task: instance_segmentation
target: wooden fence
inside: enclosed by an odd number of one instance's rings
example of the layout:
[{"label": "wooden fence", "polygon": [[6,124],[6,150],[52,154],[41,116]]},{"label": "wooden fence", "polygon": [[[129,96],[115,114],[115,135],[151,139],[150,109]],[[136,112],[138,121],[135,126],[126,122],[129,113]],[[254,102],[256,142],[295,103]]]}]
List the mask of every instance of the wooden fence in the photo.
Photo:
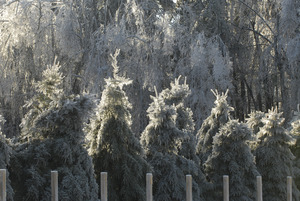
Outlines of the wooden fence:
[{"label": "wooden fence", "polygon": [[[51,201],[58,201],[58,171],[51,171]],[[0,201],[6,201],[6,169],[0,169]],[[152,192],[153,178],[152,173],[146,173],[146,201],[153,201],[153,190]],[[107,186],[107,172],[101,172],[101,201],[108,201]],[[192,175],[186,175],[186,201],[193,201],[192,194]],[[223,179],[223,201],[229,201],[229,176],[224,174]],[[263,201],[262,194],[262,176],[257,176],[257,188],[256,201]],[[287,201],[292,201],[292,177],[288,175],[287,180]]]}]

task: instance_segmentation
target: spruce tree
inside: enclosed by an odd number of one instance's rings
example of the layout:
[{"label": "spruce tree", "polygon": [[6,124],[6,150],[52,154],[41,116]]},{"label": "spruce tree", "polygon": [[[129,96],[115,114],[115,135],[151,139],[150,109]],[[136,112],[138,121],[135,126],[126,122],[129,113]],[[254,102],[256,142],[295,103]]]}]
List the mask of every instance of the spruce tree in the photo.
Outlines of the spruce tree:
[{"label": "spruce tree", "polygon": [[[200,167],[200,160],[196,153],[196,138],[194,134],[194,122],[192,117],[193,113],[189,107],[185,107],[185,100],[191,93],[189,87],[186,83],[186,78],[183,84],[179,83],[181,76],[180,76],[173,82],[170,83],[171,87],[163,90],[160,95],[164,100],[166,104],[170,106],[173,105],[175,106],[177,115],[176,120],[176,127],[182,131],[186,134],[186,138],[181,142],[178,148],[178,154],[184,158],[183,163],[179,163],[180,168],[184,171],[185,174],[192,174],[193,180],[193,195],[195,200],[199,200],[202,193],[201,191],[207,186],[205,182],[205,178],[203,173]],[[189,164],[194,164],[191,166],[185,166]],[[197,169],[190,170],[192,167]],[[196,175],[193,173],[197,173]]]},{"label": "spruce tree", "polygon": [[185,100],[191,93],[191,92],[188,85],[186,83],[186,79],[183,84],[179,83],[181,76],[179,76],[176,80],[169,85],[171,85],[170,89],[168,88],[164,89],[160,94],[160,95],[164,100],[167,105],[174,105],[176,108],[177,117],[176,118],[176,127],[187,134],[187,138],[181,143],[181,148],[180,146],[179,154],[187,158],[188,159],[195,160],[199,163],[199,158],[196,156],[195,151],[196,143],[195,145],[194,126],[194,122],[192,116],[193,114],[190,108],[186,107],[185,106]]},{"label": "spruce tree", "polygon": [[[258,145],[256,151],[255,149],[256,162],[259,173],[260,172],[263,179],[263,199],[266,201],[281,201],[286,199],[286,179],[288,175],[294,177],[293,168],[293,164],[294,156],[289,148],[290,144],[294,142],[294,140],[285,128],[283,127],[284,123],[284,118],[281,117],[282,113],[277,112],[277,109],[271,109],[262,120],[264,125],[258,133]],[[293,200],[298,201],[300,197],[299,191],[293,181]]]},{"label": "spruce tree", "polygon": [[131,80],[125,78],[118,75],[117,57],[119,52],[118,49],[112,57],[113,58],[112,65],[114,69],[114,74],[112,78],[106,79],[106,85],[102,95],[100,103],[97,109],[97,113],[91,121],[90,125],[86,128],[88,132],[89,152],[93,159],[96,172],[97,181],[100,181],[100,172],[108,172],[108,199],[116,201],[140,201],[145,200],[145,176],[150,167],[145,159],[142,147],[139,141],[131,130],[131,119],[130,110],[132,106],[129,102],[125,92],[122,87],[131,83]]},{"label": "spruce tree", "polygon": [[59,199],[67,201],[80,201],[84,200],[93,201],[98,200],[98,186],[94,177],[94,171],[92,161],[83,145],[84,141],[84,133],[82,129],[87,113],[92,109],[94,104],[90,97],[86,95],[79,96],[69,95],[65,95],[59,86],[62,81],[62,77],[59,71],[60,67],[56,64],[47,68],[43,74],[43,80],[37,84],[38,89],[37,91],[38,95],[34,96],[28,105],[31,108],[22,121],[22,134],[20,143],[16,143],[13,163],[14,179],[14,189],[16,189],[16,195],[15,200],[45,201],[51,199],[50,174],[51,170],[57,170],[59,177],[58,179]]},{"label": "spruce tree", "polygon": [[231,120],[223,126],[218,133],[214,136],[212,153],[204,164],[207,177],[214,187],[211,191],[206,192],[208,198],[207,201],[221,200],[223,195],[222,190],[223,185],[222,180],[222,175],[229,175],[230,181],[230,196],[230,200],[235,201],[255,201],[255,184],[256,178],[259,174],[255,165],[253,156],[249,147],[245,141],[250,140],[252,133],[245,123],[240,123],[236,120]]},{"label": "spruce tree", "polygon": [[147,160],[153,168],[153,178],[154,176],[153,184],[154,200],[159,201],[180,201],[185,199],[185,176],[186,170],[189,170],[191,175],[197,175],[197,167],[194,162],[185,158],[178,153],[182,142],[188,137],[186,133],[180,130],[176,126],[176,117],[177,117],[175,105],[166,105],[164,98],[156,93],[156,97],[151,97],[153,101],[147,110],[150,121],[141,136],[141,142],[146,153]]},{"label": "spruce tree", "polygon": [[35,88],[36,94],[29,100],[27,102],[24,106],[24,108],[29,109],[22,120],[20,127],[21,127],[21,131],[20,142],[26,142],[30,141],[34,139],[40,139],[41,136],[35,131],[35,125],[34,125],[36,121],[42,113],[50,107],[50,104],[56,103],[63,95],[63,90],[61,86],[64,78],[60,70],[60,66],[58,61],[57,63],[55,58],[53,65],[49,65],[43,72],[41,81],[39,81],[33,84]]},{"label": "spruce tree", "polygon": [[[10,146],[10,142],[2,132],[1,127],[0,128],[0,169],[6,169],[6,181],[7,197],[6,197],[8,201],[13,201],[13,194],[14,194],[9,177],[9,173],[8,169],[10,161],[11,156],[12,154],[12,150]],[[0,115],[0,125],[4,123],[5,122],[4,118]]]},{"label": "spruce tree", "polygon": [[213,103],[215,104],[214,108],[212,108],[210,116],[207,117],[204,121],[196,136],[197,138],[196,154],[200,157],[202,163],[204,163],[212,152],[213,138],[219,131],[221,127],[227,123],[229,121],[230,117],[230,112],[234,110],[227,102],[227,97],[228,91],[227,89],[226,93],[219,94],[217,90],[216,91],[212,91],[216,98],[215,102]]}]

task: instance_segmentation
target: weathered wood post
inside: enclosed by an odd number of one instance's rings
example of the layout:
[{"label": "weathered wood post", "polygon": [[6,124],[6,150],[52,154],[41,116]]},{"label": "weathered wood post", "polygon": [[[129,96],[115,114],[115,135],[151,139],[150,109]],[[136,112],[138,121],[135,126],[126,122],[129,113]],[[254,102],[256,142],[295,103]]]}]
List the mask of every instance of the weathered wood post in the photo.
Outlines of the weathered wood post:
[{"label": "weathered wood post", "polygon": [[51,201],[58,201],[58,172],[56,171],[51,171]]},{"label": "weathered wood post", "polygon": [[262,177],[261,176],[257,176],[256,178],[257,182],[257,201],[263,201],[262,194]]},{"label": "weathered wood post", "polygon": [[153,178],[152,173],[147,173],[146,176],[146,201],[153,201],[153,192],[152,192]]},{"label": "weathered wood post", "polygon": [[192,201],[192,175],[186,175],[186,201]]},{"label": "weathered wood post", "polygon": [[107,196],[108,198],[107,193],[107,172],[101,172],[101,201],[106,201],[108,200]]},{"label": "weathered wood post", "polygon": [[223,191],[224,201],[229,201],[229,176],[227,175],[223,175]]},{"label": "weathered wood post", "polygon": [[0,169],[0,180],[1,178],[0,185],[0,201],[6,201],[6,169]]},{"label": "weathered wood post", "polygon": [[287,201],[292,201],[292,177],[291,176],[287,176]]}]

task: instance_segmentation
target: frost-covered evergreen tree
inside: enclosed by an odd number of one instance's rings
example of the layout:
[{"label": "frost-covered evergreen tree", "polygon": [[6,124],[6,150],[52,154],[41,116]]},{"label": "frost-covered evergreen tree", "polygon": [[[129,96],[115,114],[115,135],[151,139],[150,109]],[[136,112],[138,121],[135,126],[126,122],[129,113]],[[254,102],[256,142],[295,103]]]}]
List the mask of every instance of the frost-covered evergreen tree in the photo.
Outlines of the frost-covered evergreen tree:
[{"label": "frost-covered evergreen tree", "polygon": [[182,142],[180,149],[179,154],[189,159],[197,159],[198,158],[195,153],[195,149],[196,143],[195,145],[194,127],[194,123],[192,117],[193,114],[190,108],[186,107],[184,103],[185,99],[189,96],[191,92],[188,85],[186,83],[186,79],[183,85],[179,83],[180,79],[180,75],[175,81],[171,83],[171,87],[163,90],[160,94],[160,95],[164,100],[167,105],[174,105],[176,108],[177,117],[176,120],[176,127],[180,130],[181,130],[187,134],[188,138]]},{"label": "frost-covered evergreen tree", "polygon": [[224,93],[220,94],[216,91],[212,91],[216,98],[214,108],[212,108],[210,116],[205,119],[202,125],[197,134],[197,138],[198,142],[197,141],[196,151],[197,155],[199,155],[202,162],[203,163],[204,163],[212,152],[213,141],[213,137],[219,132],[220,128],[228,122],[230,118],[230,112],[234,110],[233,109],[227,102],[226,98],[227,100],[228,89],[224,95]]},{"label": "frost-covered evergreen tree", "polygon": [[[184,171],[185,174],[189,174],[197,172],[197,174],[193,175],[193,182],[194,199],[199,200],[200,198],[195,196],[199,196],[200,191],[206,186],[204,183],[205,179],[204,175],[201,170],[200,166],[200,160],[196,153],[196,138],[194,134],[194,122],[192,117],[193,113],[189,107],[185,107],[185,99],[189,96],[191,92],[188,85],[186,83],[186,78],[183,84],[179,83],[181,76],[179,76],[175,81],[171,83],[171,87],[163,90],[160,95],[164,100],[166,104],[170,106],[173,105],[176,107],[176,115],[177,113],[176,122],[176,127],[182,131],[186,134],[186,138],[183,140],[178,148],[178,155],[182,156],[187,159],[190,160],[188,164],[184,159],[184,164],[179,164],[180,168]],[[189,167],[185,166],[190,163],[194,163],[194,165]],[[190,167],[197,168],[192,171],[191,172]]]},{"label": "frost-covered evergreen tree", "polygon": [[141,136],[141,142],[145,150],[148,161],[153,168],[153,174],[154,178],[153,183],[154,200],[159,201],[177,201],[185,199],[185,174],[188,169],[192,175],[197,175],[197,167],[195,163],[178,154],[181,143],[187,138],[187,134],[176,127],[176,117],[177,117],[175,105],[170,105],[166,104],[164,99],[156,93],[156,97],[152,97],[153,101],[147,110],[150,121]]},{"label": "frost-covered evergreen tree", "polygon": [[53,64],[48,66],[43,72],[42,80],[35,83],[35,88],[37,93],[23,106],[30,109],[25,115],[20,126],[21,126],[21,130],[22,134],[20,139],[22,142],[26,142],[30,141],[34,139],[38,139],[41,137],[35,130],[35,125],[34,125],[36,121],[43,112],[49,109],[50,105],[58,101],[63,95],[63,91],[61,85],[63,80],[63,76],[60,71],[60,67],[59,63],[55,60]]},{"label": "frost-covered evergreen tree", "polygon": [[[10,158],[12,153],[12,150],[9,144],[9,142],[5,135],[2,133],[1,126],[0,129],[0,169],[6,169],[7,171],[6,185],[7,193],[7,200],[9,201],[13,201],[13,191],[9,177],[8,167],[10,162]],[[5,122],[4,118],[0,115],[0,125],[1,125]]]},{"label": "frost-covered evergreen tree", "polygon": [[102,98],[98,107],[96,116],[91,121],[90,126],[87,127],[89,144],[89,152],[93,159],[96,172],[97,181],[100,181],[100,172],[108,172],[108,184],[109,192],[108,196],[110,200],[119,201],[140,201],[145,200],[145,176],[150,167],[145,159],[142,147],[139,141],[131,130],[131,119],[130,110],[132,106],[129,102],[125,92],[122,87],[131,83],[131,80],[125,78],[118,75],[117,57],[119,53],[118,49],[112,57],[112,65],[114,69],[114,74],[112,78],[106,79],[106,86],[102,94]]},{"label": "frost-covered evergreen tree", "polygon": [[98,186],[95,179],[92,161],[83,145],[84,141],[84,133],[82,129],[86,114],[92,109],[94,104],[90,97],[86,95],[80,96],[71,95],[67,97],[59,87],[62,80],[58,65],[51,66],[43,73],[44,79],[37,84],[38,88],[36,96],[29,103],[30,109],[23,120],[21,142],[15,145],[15,154],[12,161],[13,179],[14,183],[13,187],[16,192],[15,200],[47,201],[51,199],[51,195],[50,174],[51,170],[57,170],[59,175],[58,187],[59,189],[59,199],[67,201],[79,201],[86,200],[93,201],[98,200]]},{"label": "frost-covered evergreen tree", "polygon": [[204,165],[205,167],[205,172],[209,180],[213,184],[214,188],[206,193],[208,197],[207,201],[221,200],[223,195],[222,190],[223,183],[222,178],[223,175],[229,175],[230,181],[230,200],[235,201],[255,201],[255,184],[256,178],[259,174],[255,165],[253,156],[249,147],[245,141],[250,140],[252,133],[245,123],[240,123],[236,120],[231,120],[225,124],[213,138],[213,145],[212,154],[208,158]]},{"label": "frost-covered evergreen tree", "polygon": [[[293,169],[293,164],[294,156],[289,148],[290,144],[294,142],[294,140],[283,126],[284,122],[284,118],[281,117],[282,113],[277,112],[277,109],[271,109],[262,120],[264,125],[260,130],[258,134],[258,144],[257,148],[255,152],[257,168],[260,173],[263,179],[263,199],[267,201],[281,201],[286,199],[286,176],[294,176]],[[298,201],[300,197],[299,191],[293,181],[293,200]]]},{"label": "frost-covered evergreen tree", "polygon": [[249,128],[251,128],[254,135],[256,135],[259,131],[261,127],[263,127],[264,123],[263,125],[262,119],[265,115],[266,114],[260,111],[254,111],[249,114],[249,118],[246,119],[246,123],[247,123]]}]

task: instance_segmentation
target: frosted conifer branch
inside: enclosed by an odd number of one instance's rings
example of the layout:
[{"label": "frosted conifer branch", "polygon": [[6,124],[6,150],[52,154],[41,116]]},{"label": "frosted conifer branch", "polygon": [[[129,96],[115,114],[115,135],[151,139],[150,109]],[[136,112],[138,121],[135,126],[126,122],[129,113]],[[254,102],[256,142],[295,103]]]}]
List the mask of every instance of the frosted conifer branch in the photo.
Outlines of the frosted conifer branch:
[{"label": "frosted conifer branch", "polygon": [[155,85],[154,88],[156,98],[158,98],[158,93]]},{"label": "frosted conifer branch", "polygon": [[116,77],[119,72],[119,68],[117,59],[118,55],[119,57],[120,49],[116,49],[115,53],[113,54],[115,55],[110,54],[110,55],[112,59],[112,63],[114,76],[116,79]]}]

